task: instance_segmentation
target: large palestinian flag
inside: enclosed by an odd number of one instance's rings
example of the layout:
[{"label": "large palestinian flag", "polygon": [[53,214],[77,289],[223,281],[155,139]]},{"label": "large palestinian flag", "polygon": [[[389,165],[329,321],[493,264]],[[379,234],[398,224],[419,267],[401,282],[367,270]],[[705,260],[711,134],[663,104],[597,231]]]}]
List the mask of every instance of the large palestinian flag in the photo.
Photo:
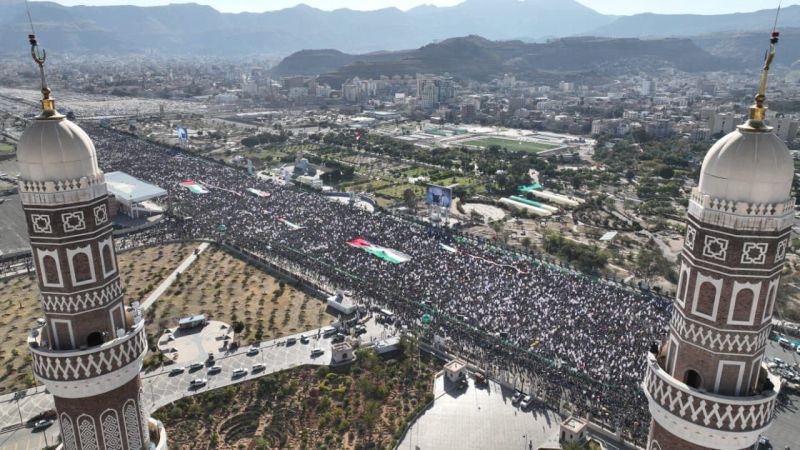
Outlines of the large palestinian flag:
[{"label": "large palestinian flag", "polygon": [[379,246],[372,243],[361,238],[357,238],[347,242],[348,245],[358,248],[379,258],[387,262],[398,264],[406,262],[410,260],[410,256],[397,250]]},{"label": "large palestinian flag", "polygon": [[191,192],[197,194],[206,194],[210,192],[203,185],[191,180],[189,181],[185,181],[178,183],[183,187],[187,189]]}]

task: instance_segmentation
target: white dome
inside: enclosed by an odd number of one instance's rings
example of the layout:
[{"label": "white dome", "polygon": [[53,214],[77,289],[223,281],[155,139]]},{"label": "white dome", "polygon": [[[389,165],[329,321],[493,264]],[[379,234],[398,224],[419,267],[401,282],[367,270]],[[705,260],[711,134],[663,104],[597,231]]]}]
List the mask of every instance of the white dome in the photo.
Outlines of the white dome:
[{"label": "white dome", "polygon": [[715,198],[749,203],[766,204],[783,202],[789,199],[794,175],[794,167],[793,160],[786,145],[772,132],[757,132],[737,129],[723,137],[712,146],[705,158],[702,166],[698,188],[700,192]]},{"label": "white dome", "polygon": [[21,179],[31,181],[46,181],[75,180],[85,177],[92,177],[100,173],[98,166],[94,145],[89,137],[80,127],[68,120],[63,119],[36,120],[23,132],[17,147],[17,157],[20,167]]}]

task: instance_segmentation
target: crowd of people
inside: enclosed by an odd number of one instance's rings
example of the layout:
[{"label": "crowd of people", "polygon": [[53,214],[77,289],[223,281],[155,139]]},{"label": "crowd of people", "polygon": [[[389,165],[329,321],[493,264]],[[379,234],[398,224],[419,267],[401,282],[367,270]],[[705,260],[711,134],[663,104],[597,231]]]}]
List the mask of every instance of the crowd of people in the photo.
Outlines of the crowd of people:
[{"label": "crowd of people", "polygon": [[[419,327],[421,315],[428,314],[434,319],[423,331],[446,341],[449,348],[497,372],[523,373],[537,381],[537,388],[545,398],[558,402],[566,394],[582,413],[591,412],[629,431],[640,441],[643,418],[647,418],[646,402],[639,386],[642,379],[646,353],[651,342],[661,338],[666,331],[671,305],[665,298],[636,294],[618,285],[555,268],[522,254],[497,249],[490,243],[458,238],[441,245],[442,234],[431,235],[425,227],[382,212],[368,212],[289,184],[249,175],[246,171],[216,163],[92,125],[86,127],[94,141],[103,171],[119,170],[166,189],[174,216],[163,230],[150,232],[144,239],[199,238],[220,239],[264,257],[281,260],[331,286],[349,291],[360,301],[376,303],[393,310],[402,322],[412,328]],[[356,238],[409,255],[410,259],[402,263],[390,263],[346,243]],[[190,180],[203,185],[210,192],[200,195],[182,187],[178,183]],[[248,187],[270,194],[264,197],[249,194]]]}]

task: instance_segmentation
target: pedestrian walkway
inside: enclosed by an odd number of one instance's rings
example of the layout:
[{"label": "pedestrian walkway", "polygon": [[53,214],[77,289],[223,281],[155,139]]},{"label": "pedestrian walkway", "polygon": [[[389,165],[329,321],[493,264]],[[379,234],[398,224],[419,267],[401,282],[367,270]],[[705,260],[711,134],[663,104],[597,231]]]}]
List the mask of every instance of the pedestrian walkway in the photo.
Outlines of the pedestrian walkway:
[{"label": "pedestrian walkway", "polygon": [[178,276],[193,264],[198,258],[210,245],[208,242],[203,242],[197,247],[196,251],[189,256],[163,281],[148,296],[141,304],[141,309],[147,309],[174,283]]}]

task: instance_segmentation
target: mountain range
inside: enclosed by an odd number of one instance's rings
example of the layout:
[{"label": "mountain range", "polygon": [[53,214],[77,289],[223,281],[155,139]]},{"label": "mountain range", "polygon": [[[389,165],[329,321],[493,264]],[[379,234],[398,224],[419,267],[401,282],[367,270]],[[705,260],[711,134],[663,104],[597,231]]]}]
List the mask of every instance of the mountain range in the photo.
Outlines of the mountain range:
[{"label": "mountain range", "polygon": [[323,75],[320,80],[337,87],[346,80],[355,77],[365,78],[422,73],[448,73],[455,77],[485,81],[511,72],[519,78],[534,78],[540,80],[554,76],[556,81],[575,75],[614,75],[669,67],[684,71],[705,71],[738,68],[741,62],[735,58],[725,58],[712,55],[686,38],[649,39],[589,37],[562,38],[545,43],[527,43],[519,40],[503,41],[491,41],[478,36],[467,36],[425,45],[415,50],[361,54],[348,54],[335,50],[304,50],[286,57],[272,71],[273,75]]},{"label": "mountain range", "polygon": [[[642,14],[630,16],[603,15],[572,0],[466,0],[452,7],[421,6],[405,11],[394,8],[366,11],[343,9],[324,11],[304,5],[263,13],[221,13],[210,7],[190,3],[151,7],[115,6],[65,6],[51,2],[30,2],[30,9],[41,45],[53,51],[75,53],[127,54],[153,52],[168,55],[187,55],[228,56],[261,55],[283,56],[302,49],[334,48],[349,53],[363,53],[384,50],[390,51],[414,48],[456,36],[479,35],[491,40],[520,40],[528,42],[542,42],[549,39],[573,36],[632,37],[682,37],[713,32],[748,32],[768,28],[774,16],[774,10],[711,16]],[[26,50],[29,27],[24,0],[0,0],[0,53],[20,54]],[[781,11],[781,27],[800,27],[800,6],[788,6]]]}]

